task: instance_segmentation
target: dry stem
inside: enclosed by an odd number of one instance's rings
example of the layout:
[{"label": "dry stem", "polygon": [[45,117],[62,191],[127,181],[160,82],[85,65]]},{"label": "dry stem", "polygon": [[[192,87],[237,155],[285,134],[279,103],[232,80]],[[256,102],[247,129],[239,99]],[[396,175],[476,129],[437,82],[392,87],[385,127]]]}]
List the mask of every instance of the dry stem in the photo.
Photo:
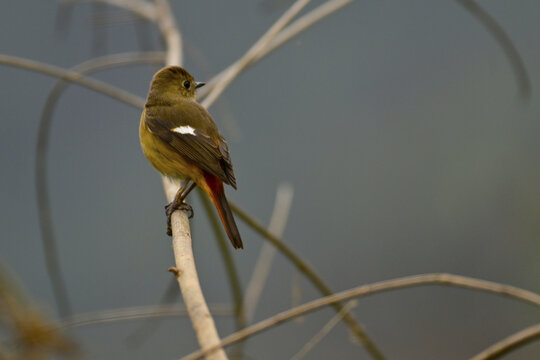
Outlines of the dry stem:
[{"label": "dry stem", "polygon": [[[238,341],[240,341],[284,322],[326,306],[356,297],[360,297],[370,295],[381,292],[403,288],[430,285],[441,285],[452,286],[493,293],[503,296],[514,298],[540,307],[540,295],[517,287],[502,284],[478,279],[451,274],[439,273],[429,274],[410,276],[375,283],[361,286],[318,299],[283,312],[269,318],[224,338],[220,344],[216,345],[216,348],[228,346]],[[202,350],[189,354],[179,360],[195,360],[201,358],[208,352],[214,350],[212,349]]]},{"label": "dry stem", "polygon": [[[125,321],[162,317],[183,316],[188,316],[187,307],[183,304],[172,304],[170,305],[163,305],[156,307],[155,305],[143,306],[138,306],[116,309],[111,309],[79,314],[70,317],[63,320],[59,323],[59,328],[72,328],[112,322]],[[233,313],[233,309],[229,305],[221,304],[217,304],[210,307],[214,316],[230,317]]]},{"label": "dry stem", "polygon": [[[251,323],[253,319],[256,307],[270,271],[276,250],[270,243],[264,242],[260,251],[258,259],[247,287],[244,298],[245,315],[247,323]],[[275,203],[268,229],[268,231],[280,239],[284,231],[292,201],[294,191],[291,185],[281,183],[277,190]]]},{"label": "dry stem", "polygon": [[336,326],[342,319],[345,314],[350,310],[356,306],[357,302],[356,300],[350,300],[347,304],[324,325],[319,332],[308,341],[301,349],[298,353],[291,358],[291,360],[299,360],[304,357]]},{"label": "dry stem", "polygon": [[201,104],[206,108],[210,107],[223,91],[253,59],[265,49],[271,41],[309,2],[311,0],[297,0],[270,28],[243,56],[230,66],[228,67],[226,72],[219,78],[208,95]]},{"label": "dry stem", "polygon": [[511,335],[510,336],[491,346],[475,356],[470,359],[473,360],[487,360],[494,359],[498,358],[515,349],[528,343],[540,339],[540,324],[536,324]]},{"label": "dry stem", "polygon": [[186,213],[182,211],[177,211],[172,215],[173,237],[173,248],[175,257],[177,273],[176,278],[182,291],[183,299],[190,317],[201,348],[206,349],[214,348],[214,352],[208,352],[206,356],[207,360],[226,360],[227,356],[222,348],[213,346],[219,343],[219,337],[212,317],[203,296],[198,277],[192,250],[192,245],[189,222]]}]

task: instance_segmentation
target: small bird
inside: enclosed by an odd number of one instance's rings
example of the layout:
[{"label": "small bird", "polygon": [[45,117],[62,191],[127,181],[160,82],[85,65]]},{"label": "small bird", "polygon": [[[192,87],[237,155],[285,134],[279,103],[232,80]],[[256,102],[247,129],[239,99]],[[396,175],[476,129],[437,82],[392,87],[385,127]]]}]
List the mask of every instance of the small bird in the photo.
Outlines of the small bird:
[{"label": "small bird", "polygon": [[217,209],[228,236],[234,248],[243,248],[243,244],[232,213],[225,195],[223,183],[230,185],[236,190],[236,181],[226,141],[221,135],[213,119],[206,109],[197,102],[195,96],[196,90],[205,84],[194,81],[194,77],[180,66],[169,66],[160,70],[153,76],[146,102],[140,121],[139,135],[142,149],[149,162],[162,174],[174,180],[183,182],[173,201],[165,207],[167,218],[167,234],[172,236],[171,223],[172,213],[178,209],[189,211],[193,216],[192,207],[184,202],[185,198],[195,186],[199,186],[209,197]]}]

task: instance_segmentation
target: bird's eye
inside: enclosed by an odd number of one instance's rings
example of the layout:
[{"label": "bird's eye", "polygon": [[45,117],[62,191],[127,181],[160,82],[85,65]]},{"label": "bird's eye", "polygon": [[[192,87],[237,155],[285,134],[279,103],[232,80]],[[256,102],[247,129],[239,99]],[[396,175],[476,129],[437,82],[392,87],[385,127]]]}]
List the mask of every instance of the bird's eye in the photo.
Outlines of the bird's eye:
[{"label": "bird's eye", "polygon": [[191,84],[190,81],[185,81],[183,84],[184,87],[189,90]]}]

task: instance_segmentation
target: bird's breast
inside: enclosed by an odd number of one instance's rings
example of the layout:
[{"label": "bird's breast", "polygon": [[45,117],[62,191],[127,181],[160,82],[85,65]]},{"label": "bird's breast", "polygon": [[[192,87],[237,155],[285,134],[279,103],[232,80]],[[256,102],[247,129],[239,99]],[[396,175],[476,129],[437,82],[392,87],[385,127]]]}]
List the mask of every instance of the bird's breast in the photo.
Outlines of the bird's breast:
[{"label": "bird's breast", "polygon": [[182,180],[188,178],[196,182],[203,177],[202,171],[183,156],[161,140],[158,136],[152,133],[143,119],[141,119],[139,133],[141,145],[143,152],[153,167],[162,174],[173,179]]}]

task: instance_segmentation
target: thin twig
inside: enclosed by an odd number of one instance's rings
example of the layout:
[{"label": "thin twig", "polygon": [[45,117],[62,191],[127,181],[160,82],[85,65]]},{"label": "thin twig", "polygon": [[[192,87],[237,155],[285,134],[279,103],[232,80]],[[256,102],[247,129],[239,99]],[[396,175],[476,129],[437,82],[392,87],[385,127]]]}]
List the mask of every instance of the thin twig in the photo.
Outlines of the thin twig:
[{"label": "thin twig", "polygon": [[[148,318],[141,323],[139,327],[129,334],[123,341],[130,347],[140,347],[150,334],[156,331],[160,324],[160,319]],[[155,307],[156,312],[159,312],[163,307],[172,306],[174,301],[180,297],[180,291],[176,279],[172,278],[167,287],[166,291],[162,295],[160,300]]]},{"label": "thin twig", "polygon": [[22,68],[39,73],[50,75],[67,81],[73,82],[110,97],[135,107],[138,108],[143,108],[145,100],[128,92],[105,83],[101,81],[86,77],[76,72],[40,62],[19,57],[0,54],[0,64]]},{"label": "thin twig", "polygon": [[[275,255],[276,249],[266,241],[262,246],[250,280],[246,288],[244,299],[246,318],[247,323],[251,323],[253,319],[255,311],[257,305],[269,274]],[[294,191],[292,185],[285,183],[280,183],[276,193],[276,198],[269,226],[267,230],[278,238],[282,237],[287,221],[292,201]]]},{"label": "thin twig", "polygon": [[[60,316],[66,316],[71,314],[71,308],[64,280],[62,274],[58,252],[58,248],[55,236],[46,175],[49,138],[53,112],[57,102],[69,82],[61,79],[50,92],[48,96],[40,119],[35,157],[35,182],[38,207],[38,216],[47,269],[53,287],[53,291]],[[129,53],[110,55],[89,60],[74,67],[72,71],[80,75],[111,67],[137,63],[160,62],[164,61],[164,53]]]},{"label": "thin twig", "polygon": [[[304,0],[297,0],[278,20],[242,57],[213,79],[213,83],[210,91],[206,97],[201,103],[204,107],[210,107],[226,87],[229,84],[237,77],[239,73],[249,65],[258,55],[262,53],[267,46],[292,19],[310,1]],[[366,332],[354,319],[349,313],[345,317],[345,321],[360,341],[375,359],[384,359],[382,353],[375,344],[369,337]],[[307,265],[299,267],[304,269],[304,273],[312,280],[317,288],[325,295],[331,294],[330,290]],[[294,259],[301,261],[291,250],[285,247],[280,249],[281,251],[289,250],[288,255],[289,259]],[[336,311],[340,311],[342,307],[341,303],[334,305]],[[341,6],[337,6],[333,11],[338,9]],[[331,13],[332,11],[327,11],[326,15]],[[262,231],[267,230],[261,227]]]},{"label": "thin twig", "polygon": [[513,42],[502,27],[489,13],[473,0],[455,0],[484,26],[485,29],[490,33],[500,46],[503,52],[507,57],[509,61],[517,83],[521,97],[525,100],[529,100],[531,95],[531,86],[530,79],[523,61],[516,47]]},{"label": "thin twig", "polygon": [[154,6],[147,1],[141,0],[64,0],[60,2],[60,6],[66,6],[71,5],[76,3],[91,2],[99,2],[125,9],[151,21],[156,21],[156,10]]},{"label": "thin twig", "polygon": [[309,0],[296,0],[290,8],[278,19],[256,43],[241,57],[237,61],[227,68],[226,72],[216,81],[207,97],[200,103],[206,108],[210,107],[223,91],[238,75],[256,56],[260,52],[264,49],[273,38],[311,1]]},{"label": "thin twig", "polygon": [[[527,290],[511,286],[479,279],[444,273],[432,273],[405,277],[364,285],[321,298],[280,313],[226,337],[214,348],[224,347],[228,346],[236,342],[247,338],[277,325],[326,306],[354,298],[361,297],[387,291],[410,287],[434,285],[460,287],[480,291],[486,292],[508,297],[526,302],[534,305],[540,307],[540,295]],[[214,350],[213,348],[194,352],[180,359],[181,360],[195,360]]]},{"label": "thin twig", "polygon": [[166,65],[181,65],[183,61],[182,38],[174,17],[168,0],[154,0],[156,11],[156,23],[166,43],[167,54]]},{"label": "thin twig", "polygon": [[509,336],[493,345],[471,358],[471,360],[489,360],[498,358],[512,351],[533,341],[540,339],[540,324],[536,324]]},{"label": "thin twig", "polygon": [[290,360],[299,360],[309,353],[325,336],[329,334],[332,329],[340,322],[346,312],[347,312],[353,308],[357,305],[357,300],[351,300],[346,303],[344,307],[340,312],[336,314],[322,327],[320,331],[316,334],[301,348],[299,352],[294,355]]},{"label": "thin twig", "polygon": [[250,65],[259,60],[295,36],[299,34],[317,22],[347,5],[355,1],[353,0],[330,0],[320,5],[306,14],[300,17],[285,28],[278,34],[262,52],[255,57]]},{"label": "thin twig", "polygon": [[[282,45],[293,37],[299,34],[320,20],[354,1],[355,0],[329,0],[306,14],[300,17],[289,25],[283,28],[265,47],[261,48],[249,62],[242,62],[243,67],[239,67],[240,59],[230,65],[208,81],[206,86],[199,91],[197,95],[200,99],[208,96],[227,74],[230,74],[238,66],[236,76],[260,60],[278,47]],[[225,88],[230,82],[223,87]]]},{"label": "thin twig", "polygon": [[[158,317],[183,316],[187,316],[187,311],[185,305],[162,305],[140,306],[111,310],[106,310],[80,314],[75,315],[65,319],[59,323],[60,328],[71,328],[80,327],[111,322],[125,321]],[[233,315],[233,309],[227,305],[211,305],[210,307],[214,316],[226,316],[228,317]]]},{"label": "thin twig", "polygon": [[[248,224],[256,231],[264,237],[295,265],[299,271],[305,275],[322,295],[327,296],[331,295],[332,291],[308,264],[303,260],[293,251],[279,239],[272,234],[268,232],[266,228],[233,203],[230,203],[232,211]],[[376,359],[384,359],[384,356],[362,327],[349,313],[345,313],[344,320],[358,340],[363,344],[371,355]],[[336,312],[342,311],[343,306],[341,303],[337,302],[332,304]]]}]

